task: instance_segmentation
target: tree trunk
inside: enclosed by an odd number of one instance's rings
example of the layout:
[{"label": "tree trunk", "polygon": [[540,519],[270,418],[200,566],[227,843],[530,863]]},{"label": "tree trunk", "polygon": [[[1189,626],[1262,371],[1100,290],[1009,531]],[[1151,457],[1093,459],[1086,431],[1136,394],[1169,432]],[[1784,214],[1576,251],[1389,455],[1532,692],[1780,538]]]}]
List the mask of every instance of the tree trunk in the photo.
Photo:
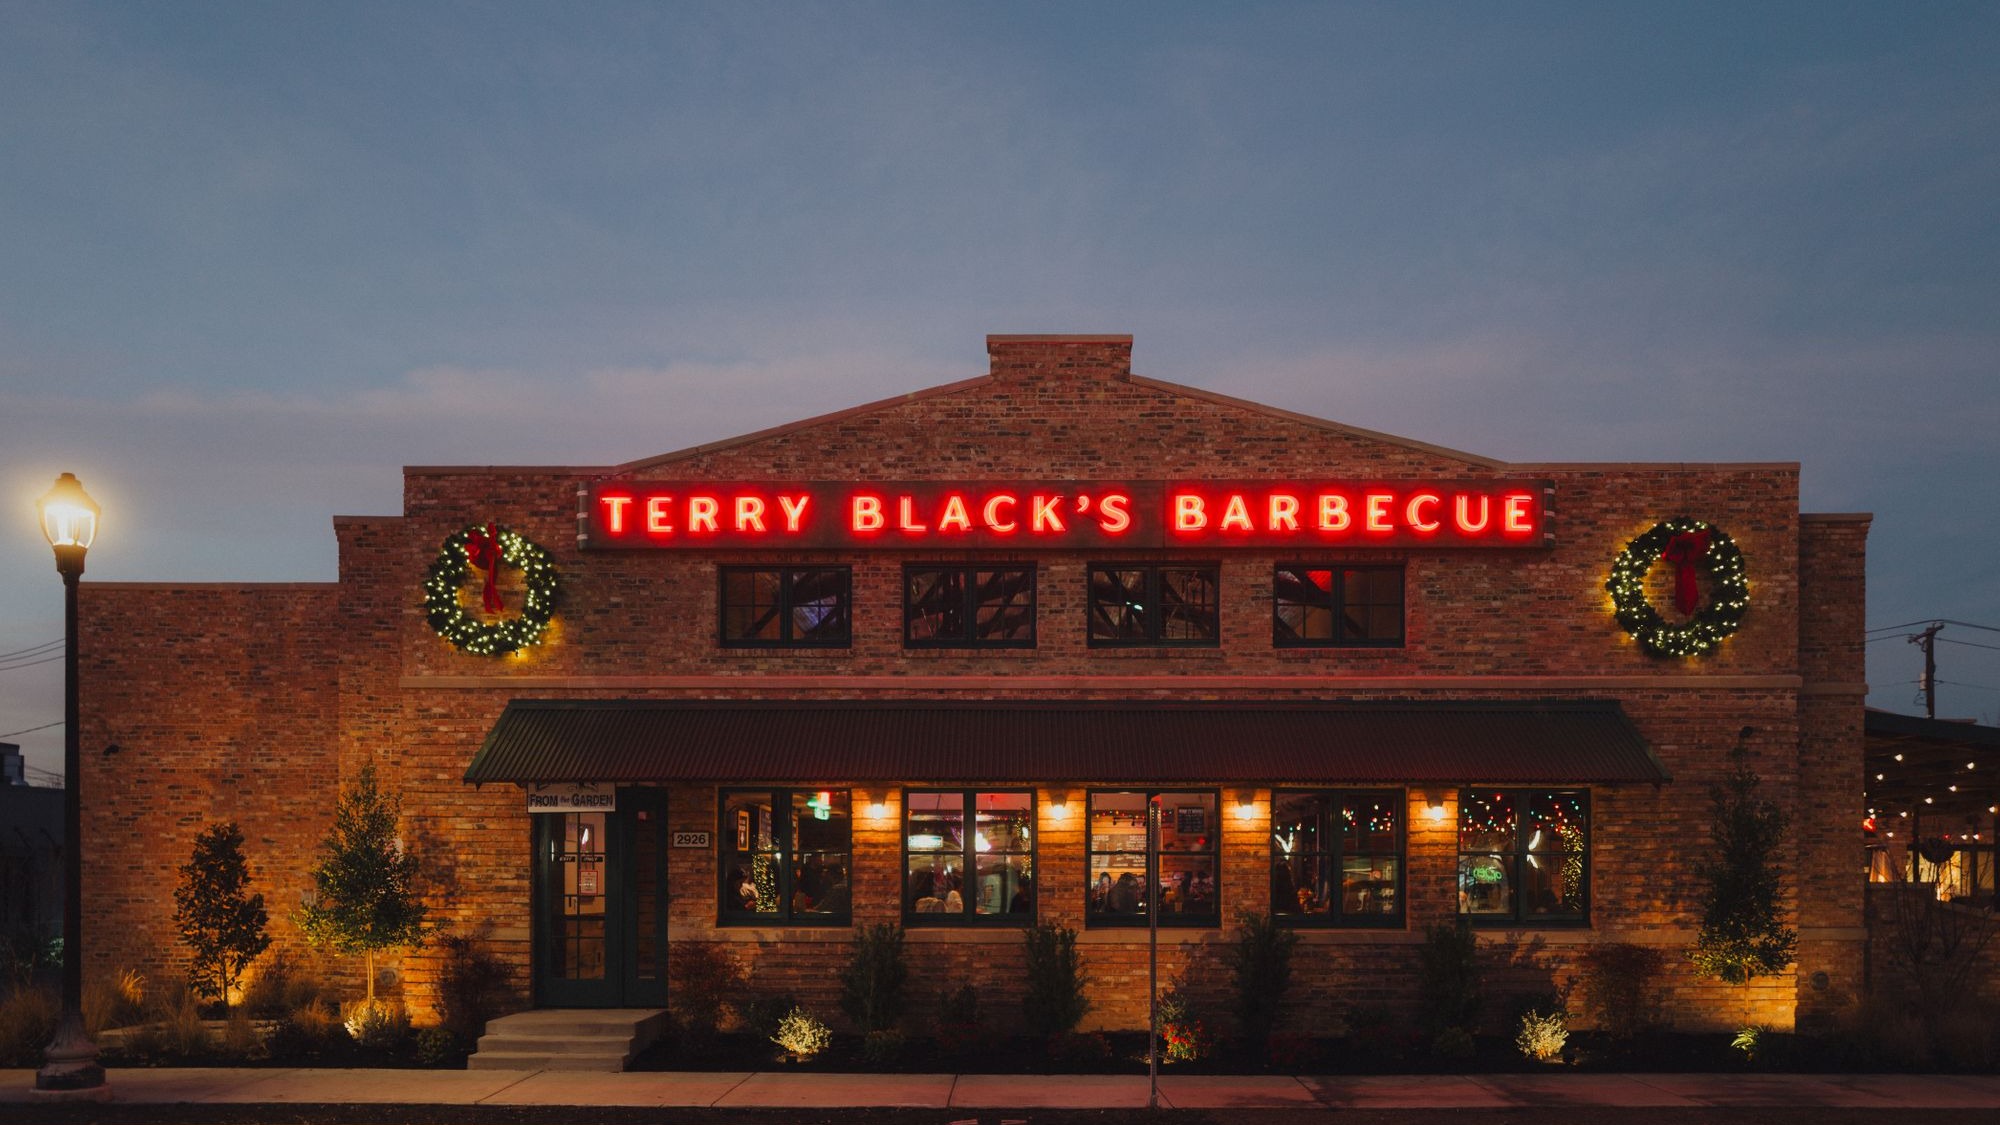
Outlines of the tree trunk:
[{"label": "tree trunk", "polygon": [[366,976],[366,999],[371,1009],[375,998],[375,987],[374,956],[372,949],[364,954],[364,960]]}]

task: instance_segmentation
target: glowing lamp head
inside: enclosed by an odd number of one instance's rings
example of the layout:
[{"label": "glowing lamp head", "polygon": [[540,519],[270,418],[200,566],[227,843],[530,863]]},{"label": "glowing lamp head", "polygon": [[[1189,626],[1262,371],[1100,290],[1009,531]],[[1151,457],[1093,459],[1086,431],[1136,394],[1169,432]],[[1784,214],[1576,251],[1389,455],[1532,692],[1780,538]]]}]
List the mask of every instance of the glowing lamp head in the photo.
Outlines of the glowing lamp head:
[{"label": "glowing lamp head", "polygon": [[1445,803],[1441,797],[1433,796],[1427,799],[1424,814],[1427,819],[1433,821],[1441,821],[1445,819],[1446,815]]},{"label": "glowing lamp head", "polygon": [[74,474],[65,472],[58,477],[53,487],[36,502],[46,540],[60,553],[66,551],[82,552],[88,549],[94,540],[101,508],[89,497]]},{"label": "glowing lamp head", "polygon": [[1051,820],[1057,822],[1066,821],[1069,815],[1069,807],[1066,801],[1059,801],[1052,802],[1048,807],[1048,813]]},{"label": "glowing lamp head", "polygon": [[1254,819],[1256,811],[1254,797],[1246,794],[1238,797],[1235,806],[1235,816],[1240,821],[1249,821]]},{"label": "glowing lamp head", "polygon": [[889,814],[889,808],[885,802],[879,800],[873,802],[867,806],[867,813],[870,819],[878,822],[886,819]]}]

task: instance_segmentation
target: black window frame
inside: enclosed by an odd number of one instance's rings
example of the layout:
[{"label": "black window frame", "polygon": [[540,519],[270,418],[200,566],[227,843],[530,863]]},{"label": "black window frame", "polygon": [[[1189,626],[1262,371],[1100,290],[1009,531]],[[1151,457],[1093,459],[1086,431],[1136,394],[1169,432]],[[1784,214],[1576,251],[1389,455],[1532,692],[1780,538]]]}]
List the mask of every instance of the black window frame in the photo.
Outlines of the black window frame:
[{"label": "black window frame", "polygon": [[[1269,897],[1271,917],[1280,924],[1305,928],[1402,928],[1406,925],[1409,839],[1408,834],[1409,804],[1407,790],[1372,788],[1323,788],[1303,787],[1272,790],[1268,830],[1276,836],[1279,802],[1288,797],[1321,797],[1333,808],[1361,799],[1386,801],[1396,812],[1395,841],[1392,853],[1354,852],[1371,856],[1392,855],[1397,864],[1393,892],[1396,909],[1383,913],[1349,913],[1345,908],[1345,893],[1330,896],[1331,910],[1325,913],[1279,912],[1278,893],[1281,852],[1272,839]],[[1330,823],[1324,837],[1331,842],[1316,854],[1323,856],[1335,878],[1342,874],[1348,854],[1343,833],[1331,831]]]},{"label": "black window frame", "polygon": [[[1038,850],[1040,841],[1038,796],[1032,787],[989,786],[985,787],[915,787],[902,790],[901,837],[901,909],[904,926],[920,928],[979,927],[1021,928],[1034,925],[1039,912],[1041,885]],[[961,871],[974,873],[964,881],[970,886],[977,870],[976,861],[977,853],[977,797],[982,794],[1001,794],[1028,797],[1028,830],[1030,845],[1026,852],[1004,852],[1000,855],[1026,855],[1033,887],[1028,913],[978,914],[975,894],[963,893],[960,913],[916,912],[910,886],[911,795],[959,795],[963,800],[966,819],[960,850]],[[952,854],[941,850],[917,855],[941,855]]]},{"label": "black window frame", "polygon": [[[1101,795],[1142,794],[1148,807],[1161,796],[1172,794],[1197,794],[1211,797],[1214,823],[1209,830],[1210,844],[1205,852],[1176,852],[1171,854],[1206,855],[1211,861],[1215,884],[1212,910],[1198,916],[1158,911],[1158,918],[1161,928],[1216,929],[1222,925],[1222,889],[1224,880],[1221,843],[1224,812],[1219,788],[1192,786],[1149,788],[1112,786],[1085,790],[1083,856],[1084,890],[1083,910],[1086,929],[1147,927],[1150,921],[1145,910],[1135,915],[1106,913],[1092,907],[1092,870],[1096,856],[1132,854],[1121,850],[1099,850],[1095,845],[1094,798]],[[1159,842],[1149,835],[1144,869],[1148,887],[1159,887],[1161,865]]]},{"label": "black window frame", "polygon": [[[1156,562],[1091,562],[1086,567],[1085,630],[1087,648],[1219,648],[1222,636],[1222,598],[1221,565],[1219,561]],[[1170,638],[1165,636],[1166,619],[1162,594],[1162,575],[1170,570],[1207,571],[1215,593],[1215,613],[1213,636],[1206,638]],[[1099,617],[1097,574],[1109,571],[1143,571],[1145,576],[1144,637],[1130,639],[1098,636],[1094,626]]]},{"label": "black window frame", "polygon": [[[1031,649],[1036,647],[1038,633],[1039,569],[1034,562],[1007,561],[991,563],[905,563],[902,572],[903,646],[910,649],[958,648],[981,649]],[[984,640],[978,637],[979,591],[973,578],[981,571],[1000,572],[1024,572],[1027,579],[1028,634],[1025,639]],[[910,584],[912,575],[921,572],[956,573],[961,576],[962,610],[965,632],[964,636],[918,639],[912,637],[913,610]]]},{"label": "black window frame", "polygon": [[[1319,562],[1298,561],[1275,564],[1272,571],[1273,645],[1277,648],[1375,648],[1390,649],[1406,647],[1408,632],[1408,589],[1406,564]],[[1399,626],[1394,640],[1347,637],[1345,611],[1347,607],[1346,574],[1349,570],[1396,574],[1399,593]],[[1332,587],[1323,603],[1292,600],[1289,604],[1302,604],[1326,610],[1330,614],[1333,630],[1330,638],[1287,637],[1281,621],[1281,606],[1288,602],[1280,596],[1282,572],[1328,570],[1333,574]],[[1312,589],[1310,582],[1300,582],[1300,586]]]},{"label": "black window frame", "polygon": [[[1475,927],[1590,928],[1592,918],[1594,829],[1592,791],[1586,787],[1499,786],[1464,787],[1457,794],[1458,815],[1454,827],[1455,864],[1454,887],[1461,897],[1457,917],[1465,918]],[[1538,795],[1562,797],[1574,796],[1580,800],[1584,831],[1579,882],[1582,909],[1575,914],[1544,913],[1530,909],[1521,873],[1529,855],[1541,856],[1566,854],[1563,849],[1540,848],[1530,849],[1528,802]],[[1468,794],[1492,792],[1512,800],[1515,811],[1514,845],[1507,857],[1512,862],[1513,906],[1509,913],[1467,911],[1464,900],[1465,860],[1469,857],[1486,857],[1502,854],[1488,849],[1465,849],[1464,828]]]},{"label": "black window frame", "polygon": [[[855,857],[853,792],[850,788],[835,786],[768,786],[744,785],[717,789],[716,924],[720,927],[852,928]],[[796,891],[794,870],[799,852],[792,834],[791,813],[793,798],[799,794],[822,792],[845,795],[847,811],[847,841],[845,866],[849,891],[847,910],[837,913],[798,912],[793,908]],[[729,886],[731,870],[730,856],[738,854],[733,846],[735,827],[728,815],[730,797],[746,794],[770,795],[774,819],[773,832],[777,862],[777,893],[780,909],[770,914],[729,908],[736,889]]]},{"label": "black window frame", "polygon": [[[720,647],[742,649],[835,649],[853,647],[853,566],[845,564],[748,564],[717,566],[717,634]],[[793,590],[797,575],[806,572],[839,573],[843,584],[841,603],[845,629],[837,639],[800,639],[793,636],[794,612]],[[730,577],[736,575],[776,572],[779,576],[779,594],[775,612],[780,623],[780,639],[731,638],[729,628],[731,604],[729,590]]]}]

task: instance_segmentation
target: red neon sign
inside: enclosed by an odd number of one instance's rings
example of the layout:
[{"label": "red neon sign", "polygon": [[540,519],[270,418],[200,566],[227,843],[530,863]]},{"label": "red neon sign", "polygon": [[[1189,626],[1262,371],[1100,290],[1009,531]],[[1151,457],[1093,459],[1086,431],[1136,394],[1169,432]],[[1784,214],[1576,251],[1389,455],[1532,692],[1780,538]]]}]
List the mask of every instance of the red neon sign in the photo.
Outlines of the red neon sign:
[{"label": "red neon sign", "polygon": [[1535,547],[1551,542],[1551,487],[1540,481],[1394,481],[746,482],[593,481],[581,494],[581,543],[588,548],[956,547],[1143,548],[1176,547]]}]

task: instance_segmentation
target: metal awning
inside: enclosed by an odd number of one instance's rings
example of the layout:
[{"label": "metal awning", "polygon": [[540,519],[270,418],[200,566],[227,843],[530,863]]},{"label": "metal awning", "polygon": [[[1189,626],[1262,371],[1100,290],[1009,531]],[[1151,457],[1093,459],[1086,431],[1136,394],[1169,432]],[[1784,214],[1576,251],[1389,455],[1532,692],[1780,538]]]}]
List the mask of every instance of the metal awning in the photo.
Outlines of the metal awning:
[{"label": "metal awning", "polygon": [[1865,799],[1879,821],[1912,816],[1932,822],[1924,832],[1943,831],[1946,824],[1974,825],[1964,831],[1988,831],[2000,822],[2000,728],[1868,709],[1865,714]]},{"label": "metal awning", "polygon": [[1609,701],[1476,702],[812,701],[517,700],[510,702],[465,772],[472,783],[733,781],[1107,783],[1658,783],[1670,778],[1617,703]]}]

